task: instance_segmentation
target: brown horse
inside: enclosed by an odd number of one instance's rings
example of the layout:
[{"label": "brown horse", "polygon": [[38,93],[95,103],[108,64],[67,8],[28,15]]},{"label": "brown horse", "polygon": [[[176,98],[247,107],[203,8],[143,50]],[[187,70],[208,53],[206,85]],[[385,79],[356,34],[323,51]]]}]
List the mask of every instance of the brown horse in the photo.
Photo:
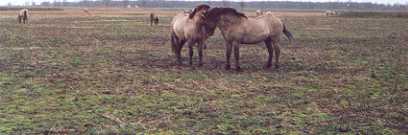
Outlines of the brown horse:
[{"label": "brown horse", "polygon": [[204,41],[214,33],[207,33],[204,28],[202,23],[204,22],[204,14],[211,8],[207,5],[202,5],[197,6],[192,13],[188,14],[183,12],[178,14],[172,19],[171,26],[171,43],[172,49],[175,54],[176,58],[178,64],[182,64],[181,57],[181,50],[185,43],[187,43],[189,50],[189,64],[191,65],[193,64],[192,60],[193,54],[193,45],[197,44],[197,48],[199,59],[199,66],[202,66],[202,61],[203,49],[205,46]]},{"label": "brown horse", "polygon": [[239,49],[241,44],[254,44],[264,42],[269,54],[269,58],[265,68],[270,68],[272,65],[273,54],[276,53],[276,62],[275,67],[278,68],[279,66],[279,62],[280,50],[279,43],[282,32],[287,36],[290,41],[292,41],[293,37],[291,33],[287,29],[280,19],[272,15],[272,13],[265,13],[264,15],[254,18],[248,18],[245,14],[238,12],[232,8],[213,8],[206,13],[206,18],[205,27],[209,32],[214,31],[217,26],[219,28],[226,42],[226,59],[227,63],[225,67],[227,70],[230,69],[230,58],[233,47],[236,63],[236,69],[240,71],[239,56]]},{"label": "brown horse", "polygon": [[29,14],[28,9],[23,9],[21,10],[20,10],[17,17],[18,21],[20,24],[23,23],[25,24],[28,23],[28,18]]},{"label": "brown horse", "polygon": [[155,16],[155,14],[154,13],[150,13],[150,26],[152,26],[154,22]]},{"label": "brown horse", "polygon": [[159,24],[159,17],[157,16],[155,16],[153,20],[154,24],[157,25]]}]

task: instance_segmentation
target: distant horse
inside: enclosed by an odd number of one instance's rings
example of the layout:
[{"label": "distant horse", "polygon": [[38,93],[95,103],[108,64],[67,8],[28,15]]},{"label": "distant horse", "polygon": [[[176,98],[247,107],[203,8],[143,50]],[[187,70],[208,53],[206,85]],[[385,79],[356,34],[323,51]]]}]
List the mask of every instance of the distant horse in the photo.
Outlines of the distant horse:
[{"label": "distant horse", "polygon": [[154,24],[157,25],[159,24],[159,20],[158,16],[155,16],[153,20]]},{"label": "distant horse", "polygon": [[188,14],[183,12],[178,14],[172,19],[171,26],[171,42],[172,50],[175,54],[177,63],[182,65],[181,56],[181,51],[185,43],[187,43],[189,50],[189,64],[191,65],[193,64],[192,60],[193,54],[193,45],[197,43],[197,48],[199,59],[199,66],[202,66],[202,61],[203,49],[205,46],[204,41],[214,33],[207,33],[204,28],[199,26],[203,26],[204,18],[204,14],[211,8],[207,5],[203,4],[198,6],[194,9],[192,13]]},{"label": "distant horse", "polygon": [[88,8],[85,8],[81,10],[87,15],[90,16],[92,15],[89,10]]},{"label": "distant horse", "polygon": [[29,12],[28,9],[23,9],[19,11],[18,16],[17,18],[19,23],[21,24],[21,23],[25,24],[28,23]]},{"label": "distant horse", "polygon": [[268,51],[269,55],[268,61],[264,68],[270,68],[272,65],[273,54],[276,53],[276,62],[275,67],[279,69],[280,44],[279,46],[280,38],[282,33],[286,35],[291,42],[293,38],[292,34],[288,30],[285,25],[281,20],[270,13],[266,13],[265,15],[254,18],[249,18],[244,14],[239,12],[232,8],[213,8],[207,12],[206,17],[205,28],[210,32],[214,31],[216,27],[218,27],[226,42],[226,59],[227,63],[225,67],[228,71],[230,68],[230,58],[233,47],[236,63],[236,70],[240,70],[239,57],[239,49],[241,44],[254,44],[264,42]]},{"label": "distant horse", "polygon": [[256,15],[257,17],[263,15],[264,14],[262,10],[258,9],[257,11],[256,9]]},{"label": "distant horse", "polygon": [[[155,22],[156,17],[154,13],[150,13],[150,26],[151,26],[156,23]],[[157,19],[158,21],[158,18]]]},{"label": "distant horse", "polygon": [[326,16],[333,16],[337,15],[337,12],[332,10],[326,10],[325,12]]}]

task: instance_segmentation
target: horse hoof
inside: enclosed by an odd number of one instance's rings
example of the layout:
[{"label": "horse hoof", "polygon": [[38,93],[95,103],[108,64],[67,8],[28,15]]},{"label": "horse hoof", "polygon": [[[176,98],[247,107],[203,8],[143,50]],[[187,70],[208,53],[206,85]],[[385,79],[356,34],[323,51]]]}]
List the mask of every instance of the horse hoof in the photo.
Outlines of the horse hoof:
[{"label": "horse hoof", "polygon": [[225,70],[230,70],[231,69],[230,65],[226,65],[225,68]]},{"label": "horse hoof", "polygon": [[266,65],[265,64],[264,69],[270,69],[271,67],[271,65]]},{"label": "horse hoof", "polygon": [[243,71],[242,70],[240,67],[236,67],[236,71],[239,72]]},{"label": "horse hoof", "polygon": [[181,66],[182,64],[182,62],[181,61],[177,61],[176,64],[176,65]]},{"label": "horse hoof", "polygon": [[204,65],[201,63],[197,65],[199,66],[197,67],[202,67]]},{"label": "horse hoof", "polygon": [[281,67],[279,65],[275,65],[275,69],[279,69]]}]

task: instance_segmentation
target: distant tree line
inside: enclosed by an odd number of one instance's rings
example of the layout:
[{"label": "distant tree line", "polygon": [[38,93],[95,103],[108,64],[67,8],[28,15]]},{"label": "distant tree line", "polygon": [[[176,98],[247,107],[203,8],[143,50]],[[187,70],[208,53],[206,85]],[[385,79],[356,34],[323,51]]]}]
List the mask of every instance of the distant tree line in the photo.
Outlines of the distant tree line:
[{"label": "distant tree line", "polygon": [[280,10],[284,9],[291,10],[400,10],[408,10],[408,7],[404,5],[386,5],[370,3],[341,2],[295,2],[283,1],[279,2],[275,1],[255,2],[243,2],[219,1],[175,1],[153,0],[140,0],[136,1],[130,0],[98,0],[94,1],[88,0],[83,0],[79,2],[68,2],[64,0],[62,2],[58,1],[50,2],[43,2],[39,5],[44,6],[76,6],[99,7],[103,6],[116,7],[134,7],[161,8],[190,8],[202,3],[208,4],[214,7],[219,6],[223,6],[232,7],[238,9],[245,7],[245,9],[252,9],[275,10]]}]

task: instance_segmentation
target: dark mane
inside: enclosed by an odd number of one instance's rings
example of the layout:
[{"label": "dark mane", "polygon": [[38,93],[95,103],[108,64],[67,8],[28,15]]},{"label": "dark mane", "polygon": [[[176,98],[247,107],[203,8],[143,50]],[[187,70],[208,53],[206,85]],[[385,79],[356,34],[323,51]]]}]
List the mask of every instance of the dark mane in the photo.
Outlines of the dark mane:
[{"label": "dark mane", "polygon": [[247,18],[247,16],[245,14],[241,13],[236,10],[232,8],[221,8],[215,7],[217,8],[212,8],[212,9],[208,11],[208,16],[207,14],[208,19],[215,19],[222,15],[233,15],[239,17]]},{"label": "dark mane", "polygon": [[192,13],[190,13],[189,18],[191,19],[195,16],[196,12],[202,10],[206,10],[210,9],[210,6],[205,4],[200,4],[202,5],[199,5],[193,9]]}]

